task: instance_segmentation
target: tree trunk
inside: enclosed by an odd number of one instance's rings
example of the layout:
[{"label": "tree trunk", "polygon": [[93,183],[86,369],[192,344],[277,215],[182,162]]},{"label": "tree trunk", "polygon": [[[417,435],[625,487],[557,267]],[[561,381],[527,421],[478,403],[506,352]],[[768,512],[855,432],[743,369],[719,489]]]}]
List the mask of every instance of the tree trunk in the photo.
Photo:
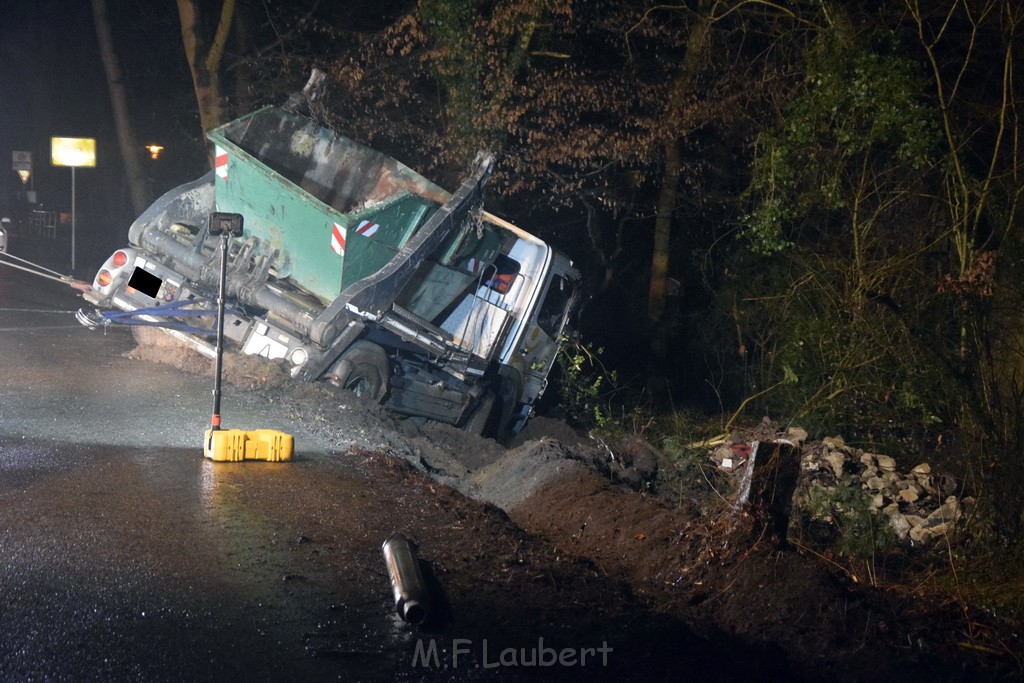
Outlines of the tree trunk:
[{"label": "tree trunk", "polygon": [[663,318],[666,298],[670,250],[671,230],[681,171],[679,140],[673,137],[664,143],[665,167],[657,208],[649,294],[648,316],[652,323],[659,323]]},{"label": "tree trunk", "polygon": [[668,357],[668,339],[671,333],[665,313],[668,288],[668,275],[671,249],[671,231],[681,172],[681,146],[685,132],[673,123],[687,98],[691,96],[693,84],[704,64],[706,44],[711,22],[706,1],[698,4],[698,13],[690,27],[685,56],[672,85],[665,111],[665,137],[663,144],[665,159],[664,173],[657,206],[648,303],[648,316],[650,327],[650,345],[648,351],[648,388],[655,397],[661,396],[668,385],[666,369],[672,366]]},{"label": "tree trunk", "polygon": [[195,0],[177,0],[183,43],[192,78],[199,111],[201,125],[204,133],[223,123],[223,107],[219,76],[221,60],[231,24],[235,6],[235,0],[224,0],[217,28],[212,40],[208,39],[203,32]]},{"label": "tree trunk", "polygon": [[128,112],[121,70],[114,49],[108,16],[106,0],[92,0],[93,17],[110,96],[122,160],[127,178],[130,199],[135,215],[140,213],[146,208],[146,199],[145,180],[140,161],[142,147],[137,137]]},{"label": "tree trunk", "polygon": [[648,315],[653,326],[660,322],[664,314],[667,285],[671,229],[681,169],[680,146],[684,132],[671,123],[691,93],[693,83],[703,66],[707,36],[710,28],[710,20],[705,1],[699,4],[699,12],[690,29],[685,56],[671,88],[665,112],[666,137],[664,141],[665,169],[657,209],[651,279],[649,293]]}]

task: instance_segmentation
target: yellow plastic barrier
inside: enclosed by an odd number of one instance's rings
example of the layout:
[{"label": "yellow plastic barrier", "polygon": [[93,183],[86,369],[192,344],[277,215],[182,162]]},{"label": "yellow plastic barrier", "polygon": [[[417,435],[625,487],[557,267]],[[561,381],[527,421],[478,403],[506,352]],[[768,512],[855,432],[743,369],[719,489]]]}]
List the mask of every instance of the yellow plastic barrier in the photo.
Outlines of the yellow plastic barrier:
[{"label": "yellow plastic barrier", "polygon": [[207,429],[204,438],[204,456],[214,461],[231,462],[246,460],[263,460],[271,462],[291,461],[293,450],[293,435],[279,431],[267,429],[248,430],[230,429]]}]

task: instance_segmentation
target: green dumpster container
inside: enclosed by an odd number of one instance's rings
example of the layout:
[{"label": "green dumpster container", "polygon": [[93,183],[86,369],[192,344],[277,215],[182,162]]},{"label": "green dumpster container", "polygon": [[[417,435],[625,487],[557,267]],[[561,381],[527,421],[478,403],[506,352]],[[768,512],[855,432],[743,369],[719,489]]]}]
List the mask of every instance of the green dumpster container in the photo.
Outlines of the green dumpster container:
[{"label": "green dumpster container", "polygon": [[337,134],[303,117],[271,105],[208,133],[216,149],[215,210],[244,215],[246,236],[259,239],[264,248],[280,250],[276,273],[328,303],[347,286],[383,267],[450,194],[392,158]]}]

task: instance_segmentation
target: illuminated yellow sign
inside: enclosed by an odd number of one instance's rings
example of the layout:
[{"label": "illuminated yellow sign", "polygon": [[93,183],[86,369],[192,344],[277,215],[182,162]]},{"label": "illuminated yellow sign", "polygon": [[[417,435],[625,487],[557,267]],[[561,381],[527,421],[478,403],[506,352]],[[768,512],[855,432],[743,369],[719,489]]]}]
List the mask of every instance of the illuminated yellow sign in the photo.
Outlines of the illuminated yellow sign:
[{"label": "illuminated yellow sign", "polygon": [[51,137],[51,162],[54,166],[77,167],[96,167],[96,140],[92,138],[79,138]]}]

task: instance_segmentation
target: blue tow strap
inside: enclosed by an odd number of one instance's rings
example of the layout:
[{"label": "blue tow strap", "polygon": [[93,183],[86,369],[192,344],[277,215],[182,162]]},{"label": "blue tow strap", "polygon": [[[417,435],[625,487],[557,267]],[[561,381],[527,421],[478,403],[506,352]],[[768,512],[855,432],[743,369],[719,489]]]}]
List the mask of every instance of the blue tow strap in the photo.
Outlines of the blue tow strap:
[{"label": "blue tow strap", "polygon": [[106,324],[118,324],[140,326],[151,326],[172,329],[202,337],[216,337],[216,330],[194,326],[172,321],[162,322],[139,320],[140,316],[170,317],[207,317],[216,316],[216,310],[197,310],[185,308],[185,306],[206,302],[206,299],[189,299],[175,302],[160,306],[138,309],[130,311],[107,310],[100,313]]}]

